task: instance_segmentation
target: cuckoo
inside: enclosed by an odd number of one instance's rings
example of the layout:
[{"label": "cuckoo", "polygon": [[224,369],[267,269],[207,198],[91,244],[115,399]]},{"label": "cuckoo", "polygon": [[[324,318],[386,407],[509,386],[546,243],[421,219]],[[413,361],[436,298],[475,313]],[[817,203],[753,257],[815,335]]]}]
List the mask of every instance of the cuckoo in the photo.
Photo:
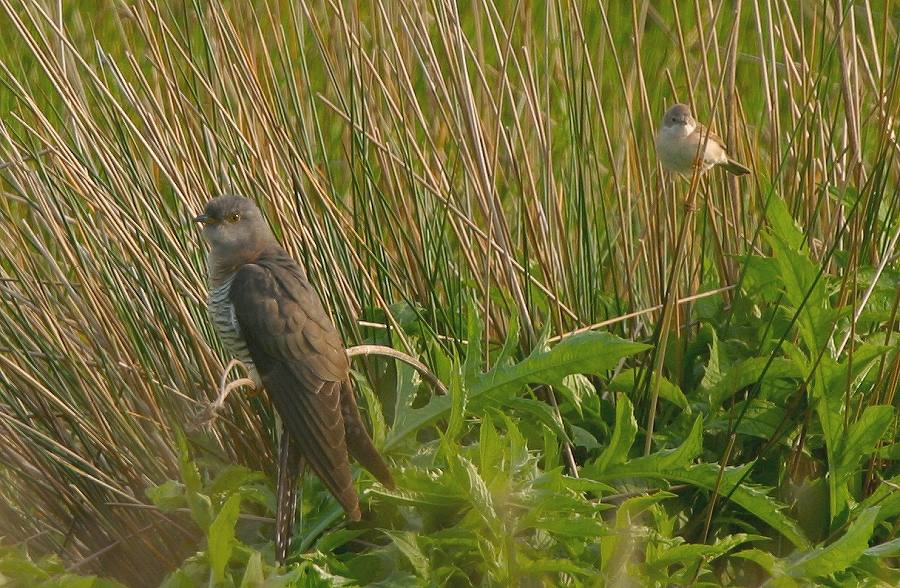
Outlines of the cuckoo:
[{"label": "cuckoo", "polygon": [[307,463],[352,520],[360,520],[359,500],[352,483],[348,452],[387,488],[394,488],[393,477],[364,427],[349,376],[349,362],[342,340],[303,269],[278,243],[258,207],[248,198],[231,195],[211,199],[194,221],[203,224],[202,235],[209,245],[208,264],[208,308],[210,317],[227,350],[248,367],[253,381],[264,389],[282,421],[283,431],[280,446],[276,522],[276,547],[278,560],[283,563],[288,550],[296,505],[296,482]]}]

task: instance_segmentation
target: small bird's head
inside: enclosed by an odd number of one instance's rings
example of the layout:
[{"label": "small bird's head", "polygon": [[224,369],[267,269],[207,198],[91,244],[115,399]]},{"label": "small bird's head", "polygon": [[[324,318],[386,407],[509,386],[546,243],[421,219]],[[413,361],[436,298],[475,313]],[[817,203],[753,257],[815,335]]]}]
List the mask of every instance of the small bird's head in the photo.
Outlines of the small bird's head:
[{"label": "small bird's head", "polygon": [[202,213],[192,220],[203,224],[202,235],[211,247],[211,253],[223,266],[235,266],[252,261],[264,247],[274,242],[274,237],[261,212],[254,202],[244,197],[235,195],[227,195],[214,198],[207,202]]},{"label": "small bird's head", "polygon": [[680,103],[674,105],[667,110],[663,119],[663,128],[694,127],[696,123],[693,118],[689,106]]}]

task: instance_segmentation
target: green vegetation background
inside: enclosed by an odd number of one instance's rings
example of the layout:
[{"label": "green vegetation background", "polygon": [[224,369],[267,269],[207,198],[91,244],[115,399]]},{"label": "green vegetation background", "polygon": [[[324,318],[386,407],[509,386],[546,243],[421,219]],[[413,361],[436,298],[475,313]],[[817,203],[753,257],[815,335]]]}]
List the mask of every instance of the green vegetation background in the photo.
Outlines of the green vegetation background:
[{"label": "green vegetation background", "polygon": [[[900,203],[898,7],[890,1],[528,2],[201,2],[0,0],[0,586],[201,585],[248,586],[377,585],[743,585],[899,585],[897,401]],[[374,356],[353,360],[362,405],[399,484],[391,493],[360,472],[357,483],[368,515],[352,526],[312,475],[306,478],[290,565],[276,568],[272,549],[274,417],[262,398],[233,394],[211,424],[199,426],[227,361],[205,315],[204,247],[189,221],[209,195],[231,190],[257,199],[287,249],[304,262],[349,345],[377,343],[418,356],[450,390],[443,397],[405,365]],[[755,174],[739,180],[714,171],[700,179],[671,179],[659,171],[653,148],[655,122],[674,101],[688,102]]]}]

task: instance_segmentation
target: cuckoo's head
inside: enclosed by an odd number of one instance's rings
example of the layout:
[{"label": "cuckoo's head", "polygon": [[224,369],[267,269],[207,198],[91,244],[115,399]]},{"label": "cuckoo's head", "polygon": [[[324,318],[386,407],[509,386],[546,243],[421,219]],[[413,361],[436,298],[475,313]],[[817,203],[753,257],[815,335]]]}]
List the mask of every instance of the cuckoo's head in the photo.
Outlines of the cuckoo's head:
[{"label": "cuckoo's head", "polygon": [[696,125],[696,121],[692,117],[690,108],[684,104],[675,104],[667,110],[664,116],[662,124],[663,128],[672,128],[676,129],[683,128],[687,129],[689,134]]},{"label": "cuckoo's head", "polygon": [[253,261],[262,249],[274,242],[274,237],[260,210],[252,200],[236,195],[227,195],[214,198],[207,202],[202,213],[192,220],[203,225],[202,233],[205,240],[210,244],[211,252],[222,265],[234,266]]}]

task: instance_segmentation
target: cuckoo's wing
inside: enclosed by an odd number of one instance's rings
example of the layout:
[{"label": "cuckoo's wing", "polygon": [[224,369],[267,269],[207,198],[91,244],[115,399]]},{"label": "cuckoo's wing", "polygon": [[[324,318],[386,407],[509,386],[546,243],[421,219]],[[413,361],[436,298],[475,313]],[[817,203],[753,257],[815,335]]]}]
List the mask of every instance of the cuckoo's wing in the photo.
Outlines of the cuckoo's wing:
[{"label": "cuckoo's wing", "polygon": [[237,271],[230,289],[230,297],[240,332],[265,387],[288,432],[313,470],[340,503],[351,519],[359,519],[358,499],[352,484],[341,407],[341,383],[348,375],[348,360],[340,336],[327,315],[316,293],[300,268],[285,253],[272,259],[246,265]]}]

